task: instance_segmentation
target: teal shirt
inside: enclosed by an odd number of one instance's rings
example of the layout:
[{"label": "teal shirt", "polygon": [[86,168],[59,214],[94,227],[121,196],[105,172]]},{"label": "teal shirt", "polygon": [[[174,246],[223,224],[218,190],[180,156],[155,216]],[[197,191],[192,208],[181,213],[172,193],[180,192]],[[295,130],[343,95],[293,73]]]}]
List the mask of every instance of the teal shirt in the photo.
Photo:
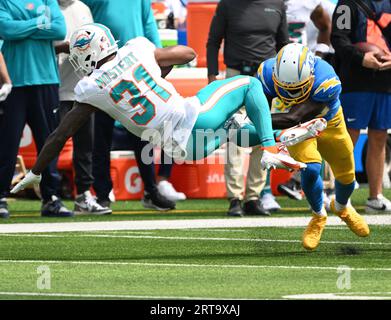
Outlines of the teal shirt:
[{"label": "teal shirt", "polygon": [[151,5],[151,0],[82,0],[91,10],[95,23],[101,23],[111,29],[115,39],[121,41],[117,44],[121,47],[128,41],[139,36],[145,37],[155,44],[157,47],[161,47],[160,39],[156,23]]},{"label": "teal shirt", "polygon": [[5,41],[1,50],[7,63],[8,70],[14,87],[49,84],[59,84],[59,78],[56,57],[53,45],[53,40],[63,40],[66,35],[66,23],[56,0],[0,0],[0,38]]}]

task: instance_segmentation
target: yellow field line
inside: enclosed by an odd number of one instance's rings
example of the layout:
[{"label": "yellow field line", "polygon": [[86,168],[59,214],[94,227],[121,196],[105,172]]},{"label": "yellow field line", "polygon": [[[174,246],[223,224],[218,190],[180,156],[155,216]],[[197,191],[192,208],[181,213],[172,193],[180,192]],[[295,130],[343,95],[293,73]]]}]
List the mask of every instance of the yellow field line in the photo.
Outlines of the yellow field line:
[{"label": "yellow field line", "polygon": [[[143,210],[127,211],[123,210],[119,211],[113,211],[113,215],[129,215],[150,214],[154,214],[158,215],[165,214],[176,215],[174,214],[190,213],[188,214],[195,213],[225,213],[227,210],[219,209],[201,209],[197,210],[185,209],[179,209],[175,210],[167,211]],[[303,212],[309,211],[309,207],[296,207],[294,208],[283,208],[278,211],[281,212],[298,212],[305,211]],[[30,214],[29,212],[19,211],[19,214],[11,214],[11,217],[39,217],[40,215],[38,211],[36,214]],[[358,206],[354,208],[359,210],[363,210],[365,206]]]}]

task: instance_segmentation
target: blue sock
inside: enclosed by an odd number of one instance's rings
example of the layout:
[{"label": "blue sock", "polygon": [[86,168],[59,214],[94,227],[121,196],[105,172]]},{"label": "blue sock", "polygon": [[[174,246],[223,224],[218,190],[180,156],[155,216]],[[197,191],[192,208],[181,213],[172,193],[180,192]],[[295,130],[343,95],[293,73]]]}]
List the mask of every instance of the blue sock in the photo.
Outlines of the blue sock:
[{"label": "blue sock", "polygon": [[343,184],[339,182],[336,179],[335,184],[336,196],[336,200],[339,204],[344,205],[346,205],[347,204],[350,197],[354,190],[355,186],[355,181],[349,184]]},{"label": "blue sock", "polygon": [[312,209],[315,213],[321,212],[323,205],[323,183],[322,179],[320,175],[321,167],[321,163],[307,163],[307,168],[301,171],[301,181],[303,190]]}]

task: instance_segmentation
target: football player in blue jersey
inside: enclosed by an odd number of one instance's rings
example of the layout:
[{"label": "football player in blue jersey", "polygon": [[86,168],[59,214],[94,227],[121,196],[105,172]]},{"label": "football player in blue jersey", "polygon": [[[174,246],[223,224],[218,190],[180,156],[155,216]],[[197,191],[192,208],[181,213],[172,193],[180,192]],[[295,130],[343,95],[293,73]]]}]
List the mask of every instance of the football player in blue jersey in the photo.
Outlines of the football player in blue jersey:
[{"label": "football player in blue jersey", "polygon": [[265,94],[271,103],[273,98],[277,98],[272,108],[273,129],[284,129],[312,119],[322,117],[327,120],[327,127],[319,137],[310,139],[288,148],[291,156],[298,161],[306,163],[308,167],[301,172],[303,189],[313,212],[313,216],[303,235],[303,246],[309,250],[315,249],[318,245],[327,220],[327,213],[323,203],[323,184],[321,176],[321,168],[322,158],[329,163],[335,176],[336,195],[331,204],[331,210],[343,220],[356,235],[363,237],[368,236],[370,231],[363,217],[358,214],[348,201],[355,187],[355,172],[352,140],[347,131],[339,98],[341,91],[341,83],[333,68],[325,61],[313,55],[307,47],[301,44],[289,44],[280,50],[276,57],[265,61],[259,66],[258,77],[262,82]]}]

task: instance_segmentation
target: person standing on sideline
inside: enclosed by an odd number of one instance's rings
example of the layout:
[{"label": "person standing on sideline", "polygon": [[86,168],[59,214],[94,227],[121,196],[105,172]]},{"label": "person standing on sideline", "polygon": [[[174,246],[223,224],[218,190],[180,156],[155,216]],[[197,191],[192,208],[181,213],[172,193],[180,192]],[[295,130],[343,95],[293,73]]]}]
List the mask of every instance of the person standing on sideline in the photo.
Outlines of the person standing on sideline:
[{"label": "person standing on sideline", "polygon": [[[245,75],[255,75],[261,62],[276,55],[277,51],[289,41],[284,0],[221,0],[218,5],[210,27],[207,45],[207,56],[208,78],[209,82],[215,81],[218,74],[218,52],[221,44],[224,39],[224,61],[227,67],[226,79],[240,74]],[[253,148],[250,157],[250,161],[244,197],[243,198],[244,181],[242,160],[245,150],[231,143],[228,150],[227,164],[225,166],[225,174],[227,193],[230,204],[227,214],[231,216],[240,216],[244,214],[267,215],[271,214],[260,203],[259,197],[267,178],[267,172],[262,170],[260,160],[263,152],[258,148]],[[274,210],[280,207],[269,192],[271,204],[267,209]],[[239,113],[245,115],[244,107]],[[242,200],[245,201],[242,209]]]},{"label": "person standing on sideline", "polygon": [[[0,122],[1,124],[1,119],[4,112],[3,105],[3,101],[5,101],[12,90],[12,81],[11,81],[3,55],[1,51],[2,46],[4,41],[0,40]],[[8,218],[9,216],[6,200],[5,198],[1,198],[0,201],[0,218]]]},{"label": "person standing on sideline", "polygon": [[[391,2],[387,0],[358,0],[354,1],[340,0],[333,16],[331,41],[336,53],[336,65],[343,87],[341,101],[348,130],[354,144],[357,142],[361,129],[368,128],[368,143],[366,163],[366,169],[369,185],[369,197],[367,201],[365,210],[369,213],[391,213],[391,202],[382,195],[382,185],[387,139],[387,130],[391,128]],[[368,42],[374,44],[385,52],[379,56],[372,52],[363,53],[354,45],[361,42]],[[345,17],[341,17],[346,8],[350,9],[351,22],[349,26],[341,25],[341,20],[344,21]],[[340,6],[345,6],[342,10],[338,10]]]},{"label": "person standing on sideline", "polygon": [[[53,41],[65,39],[66,27],[64,18],[56,0],[31,0],[27,1],[19,0],[0,0],[0,36],[4,41],[2,52],[7,63],[9,72],[13,85],[12,91],[3,104],[3,114],[0,121],[0,151],[0,203],[3,218],[9,215],[5,198],[7,196],[15,168],[17,154],[22,133],[26,123],[30,126],[39,153],[47,138],[57,125],[57,119],[56,115],[59,105],[59,77]],[[49,167],[43,172],[43,178],[40,185],[42,200],[41,216],[54,217],[68,217],[73,216],[73,212],[67,209],[62,203],[57,194],[59,178],[56,168],[56,161],[53,161]]]},{"label": "person standing on sideline", "polygon": [[[65,41],[55,43],[56,52],[58,55],[58,59],[61,83],[59,92],[60,102],[60,119],[62,120],[66,114],[72,109],[75,99],[74,89],[80,79],[75,73],[68,59],[69,55],[69,40],[73,32],[84,24],[93,23],[93,19],[90,9],[82,2],[78,0],[58,0],[59,5],[65,19],[67,28],[67,33]],[[75,172],[75,182],[77,194],[75,201],[74,213],[86,213],[100,215],[113,213],[111,209],[98,204],[90,192],[90,189],[93,183],[92,168],[93,136],[93,117],[91,116],[88,120],[73,137],[73,164]]]}]

